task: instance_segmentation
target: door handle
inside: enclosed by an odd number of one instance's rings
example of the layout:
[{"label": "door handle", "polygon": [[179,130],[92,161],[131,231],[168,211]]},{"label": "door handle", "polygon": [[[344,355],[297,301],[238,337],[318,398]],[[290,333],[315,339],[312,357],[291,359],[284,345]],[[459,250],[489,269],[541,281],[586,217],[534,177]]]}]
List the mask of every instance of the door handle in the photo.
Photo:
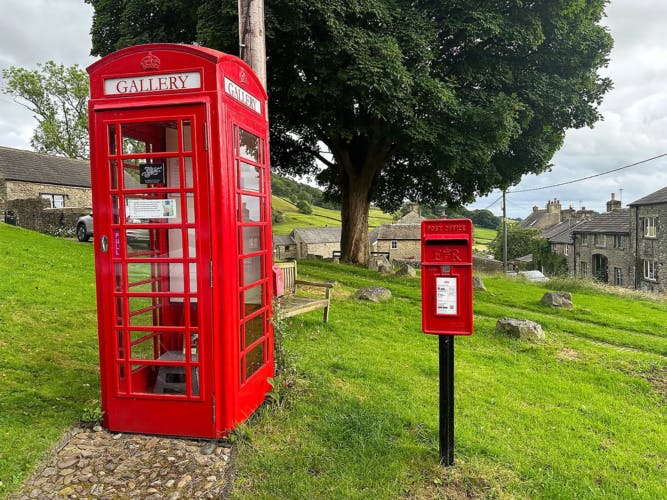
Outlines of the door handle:
[{"label": "door handle", "polygon": [[106,253],[108,250],[108,237],[105,235],[101,237],[100,242],[100,248],[102,253]]}]

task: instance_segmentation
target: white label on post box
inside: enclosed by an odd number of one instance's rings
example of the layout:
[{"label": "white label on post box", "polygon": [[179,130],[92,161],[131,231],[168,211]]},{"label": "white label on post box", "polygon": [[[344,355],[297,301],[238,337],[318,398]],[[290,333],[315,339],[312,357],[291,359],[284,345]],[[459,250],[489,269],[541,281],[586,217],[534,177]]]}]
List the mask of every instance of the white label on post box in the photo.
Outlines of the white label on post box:
[{"label": "white label on post box", "polygon": [[176,199],[127,199],[126,204],[126,216],[130,219],[148,219],[171,218],[176,218]]},{"label": "white label on post box", "polygon": [[197,89],[201,88],[201,76],[199,72],[186,72],[182,73],[175,73],[107,79],[104,80],[104,95],[115,95],[132,94],[150,92],[163,92],[188,89]]},{"label": "white label on post box", "polygon": [[226,77],[224,79],[225,92],[235,99],[259,114],[261,114],[261,105],[260,100],[253,96],[231,80]]},{"label": "white label on post box", "polygon": [[457,315],[457,277],[436,277],[436,315]]}]

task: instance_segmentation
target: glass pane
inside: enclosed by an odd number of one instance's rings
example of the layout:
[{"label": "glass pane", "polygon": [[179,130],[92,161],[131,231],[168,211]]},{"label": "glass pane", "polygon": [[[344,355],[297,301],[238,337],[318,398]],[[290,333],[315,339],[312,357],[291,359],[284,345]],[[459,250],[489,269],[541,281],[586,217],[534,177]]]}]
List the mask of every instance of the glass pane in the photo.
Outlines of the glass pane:
[{"label": "glass pane", "polygon": [[176,121],[154,121],[156,122],[126,123],[121,125],[121,129],[123,148],[123,154],[135,154],[145,152],[173,152],[178,151],[178,138]]},{"label": "glass pane", "polygon": [[109,154],[111,155],[115,155],[116,153],[116,126],[114,125],[109,125],[108,128],[108,136]]},{"label": "glass pane", "polygon": [[116,325],[121,326],[124,324],[123,318],[124,314],[124,302],[122,297],[116,297],[115,300],[115,309]]},{"label": "glass pane", "polygon": [[159,312],[161,305],[159,298],[143,297],[128,297],[129,307],[129,324],[132,326],[152,326],[159,323],[154,318]]},{"label": "glass pane", "polygon": [[264,347],[265,343],[260,343],[248,353],[246,355],[246,374],[245,372],[246,379],[248,378],[264,365]]},{"label": "glass pane", "polygon": [[122,330],[118,330],[116,333],[117,347],[118,358],[120,359],[124,359],[126,351],[125,347],[125,343],[124,334]]},{"label": "glass pane", "polygon": [[263,285],[258,285],[247,290],[241,293],[241,316],[246,317],[258,310],[263,306]]},{"label": "glass pane", "polygon": [[158,358],[160,353],[159,334],[152,332],[143,332],[130,331],[131,357],[134,360],[153,360]]},{"label": "glass pane", "polygon": [[184,157],[184,161],[185,183],[185,187],[189,188],[193,188],[193,176],[192,161],[192,157]]},{"label": "glass pane", "polygon": [[[140,254],[145,255],[145,251],[149,250],[150,246],[150,231],[147,229],[128,229],[126,232],[127,254]],[[132,255],[138,257],[142,255]]]},{"label": "glass pane", "polygon": [[239,129],[239,154],[240,156],[256,162],[260,162],[260,150],[259,148],[260,142],[258,137],[242,129]]},{"label": "glass pane", "polygon": [[119,393],[123,394],[127,393],[127,383],[125,379],[125,366],[119,362],[116,366],[117,370],[118,384],[118,389],[117,389]]},{"label": "glass pane", "polygon": [[261,228],[256,226],[251,226],[247,227],[243,227],[240,229],[241,237],[241,252],[245,254],[256,252],[261,250]]},{"label": "glass pane", "polygon": [[116,160],[112,160],[109,162],[110,180],[110,189],[118,189],[118,163]]},{"label": "glass pane", "polygon": [[257,167],[244,162],[240,162],[239,173],[239,188],[243,190],[260,192],[260,167]]},{"label": "glass pane", "polygon": [[262,222],[262,215],[260,199],[259,197],[247,195],[240,195],[240,203],[241,209],[240,211],[241,221],[246,222]]},{"label": "glass pane", "polygon": [[156,276],[152,274],[151,269],[154,265],[146,263],[127,263],[128,273],[128,287],[130,292],[146,292],[159,291],[159,282]]},{"label": "glass pane", "polygon": [[120,222],[121,217],[120,208],[120,201],[118,196],[112,196],[111,198],[112,212],[112,224],[119,224]]},{"label": "glass pane", "polygon": [[264,335],[264,330],[265,318],[264,314],[260,314],[260,315],[248,321],[245,325],[245,343],[244,348],[247,348],[259,339]]},{"label": "glass pane", "polygon": [[165,160],[166,176],[166,187],[181,187],[181,178],[180,167],[178,158],[168,158]]},{"label": "glass pane", "polygon": [[262,278],[262,257],[260,256],[253,257],[242,259],[243,264],[243,286],[246,286],[258,281]]},{"label": "glass pane", "polygon": [[192,137],[191,139],[192,131],[191,124],[190,120],[182,120],[183,147],[183,151],[187,152],[192,151]]},{"label": "glass pane", "polygon": [[114,263],[114,272],[115,292],[119,292],[123,291],[122,272],[122,266],[120,263],[116,263],[115,265]]}]

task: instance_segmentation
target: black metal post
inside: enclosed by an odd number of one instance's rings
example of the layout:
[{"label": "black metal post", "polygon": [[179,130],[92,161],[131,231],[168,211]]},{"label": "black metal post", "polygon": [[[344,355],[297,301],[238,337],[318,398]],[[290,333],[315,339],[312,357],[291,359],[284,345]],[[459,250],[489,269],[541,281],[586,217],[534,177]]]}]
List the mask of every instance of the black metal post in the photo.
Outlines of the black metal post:
[{"label": "black metal post", "polygon": [[444,335],[439,335],[439,422],[440,444],[440,464],[447,466],[453,465],[454,459],[454,336]]}]

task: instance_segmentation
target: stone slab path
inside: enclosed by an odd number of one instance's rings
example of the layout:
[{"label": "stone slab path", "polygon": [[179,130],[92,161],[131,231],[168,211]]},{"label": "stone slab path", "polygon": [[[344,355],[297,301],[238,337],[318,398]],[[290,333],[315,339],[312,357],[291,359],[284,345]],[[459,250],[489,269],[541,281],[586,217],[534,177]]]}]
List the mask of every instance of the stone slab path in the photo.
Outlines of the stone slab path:
[{"label": "stone slab path", "polygon": [[155,499],[228,498],[233,476],[232,456],[234,450],[228,445],[215,441],[205,441],[130,434],[113,434],[98,426],[92,429],[75,428],[68,432],[46,460],[42,462],[34,473],[10,499],[36,498],[115,499],[124,498]]}]

